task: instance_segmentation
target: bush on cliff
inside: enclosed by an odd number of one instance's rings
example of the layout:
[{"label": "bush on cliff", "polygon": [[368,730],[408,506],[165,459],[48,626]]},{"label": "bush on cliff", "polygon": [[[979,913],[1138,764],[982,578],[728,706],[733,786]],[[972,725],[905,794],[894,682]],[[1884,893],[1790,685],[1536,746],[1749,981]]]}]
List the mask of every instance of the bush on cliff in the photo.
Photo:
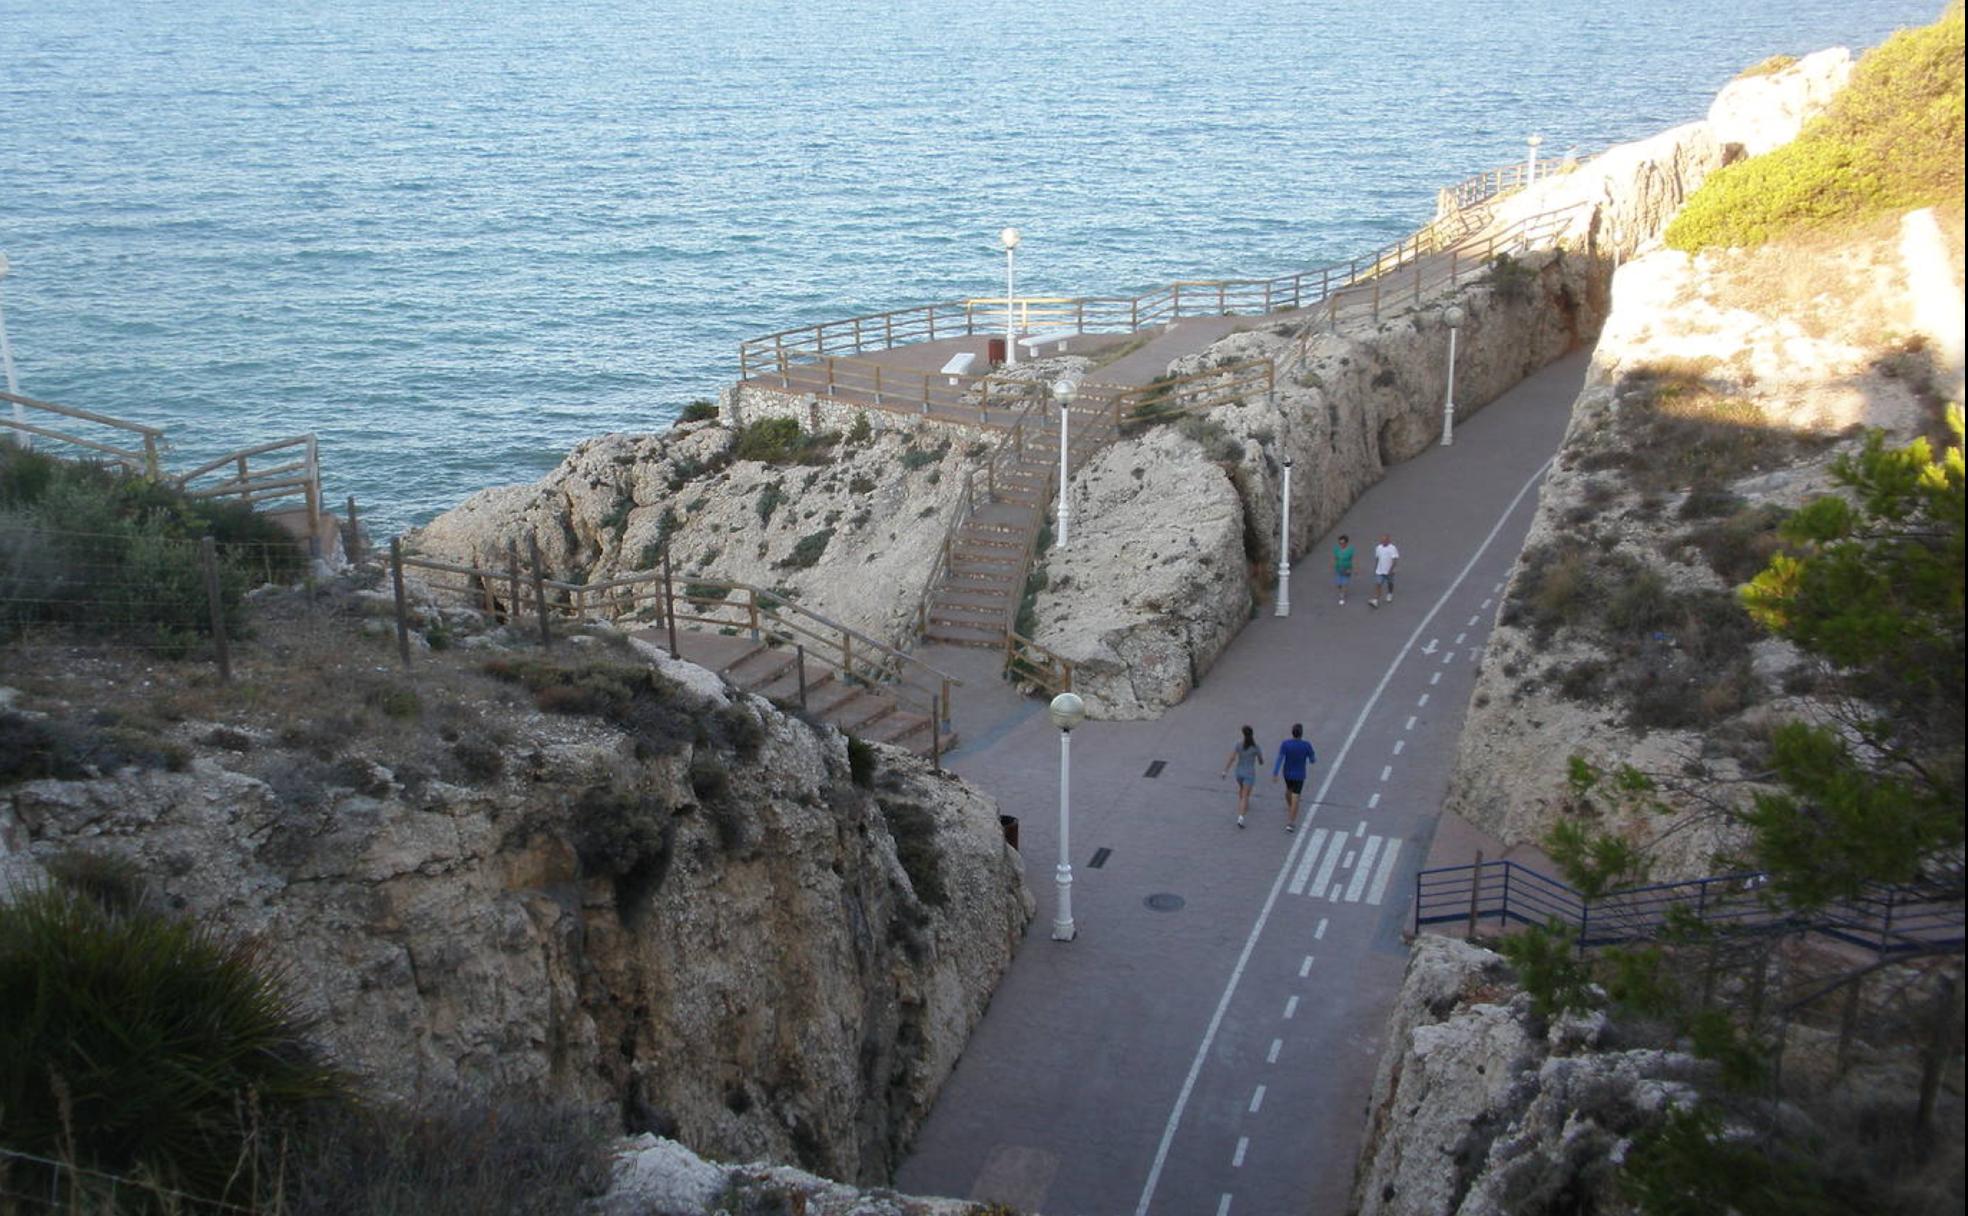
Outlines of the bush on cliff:
[{"label": "bush on cliff", "polygon": [[1691,252],[1712,246],[1753,247],[1800,229],[1832,225],[1963,197],[1963,6],[1956,0],[1935,24],[1899,33],[1861,59],[1847,88],[1835,98],[1829,110],[1788,145],[1713,173],[1670,225],[1665,237],[1671,247]]}]

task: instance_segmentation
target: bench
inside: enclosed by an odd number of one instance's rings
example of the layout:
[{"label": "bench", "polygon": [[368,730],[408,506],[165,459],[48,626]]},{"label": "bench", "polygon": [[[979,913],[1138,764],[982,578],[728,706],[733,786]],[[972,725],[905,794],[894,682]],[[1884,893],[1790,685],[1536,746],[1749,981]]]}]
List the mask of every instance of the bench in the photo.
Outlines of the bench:
[{"label": "bench", "polygon": [[1065,353],[1068,341],[1081,333],[1076,329],[1058,329],[1033,335],[1020,339],[1018,344],[1026,350],[1030,356],[1037,357],[1041,347],[1057,343],[1059,353]]},{"label": "bench", "polygon": [[941,372],[949,377],[949,383],[954,386],[958,383],[958,377],[967,374],[978,356],[973,352],[964,352],[955,355],[942,367]]}]

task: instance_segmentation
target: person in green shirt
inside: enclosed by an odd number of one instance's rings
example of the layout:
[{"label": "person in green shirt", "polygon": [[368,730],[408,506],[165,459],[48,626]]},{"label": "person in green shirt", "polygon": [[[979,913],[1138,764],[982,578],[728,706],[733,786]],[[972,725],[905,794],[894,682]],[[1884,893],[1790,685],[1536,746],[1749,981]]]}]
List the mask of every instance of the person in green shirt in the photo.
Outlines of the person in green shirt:
[{"label": "person in green shirt", "polygon": [[1338,590],[1338,603],[1343,606],[1346,601],[1346,591],[1351,579],[1355,557],[1355,553],[1348,536],[1342,534],[1338,538],[1333,550],[1333,581]]}]

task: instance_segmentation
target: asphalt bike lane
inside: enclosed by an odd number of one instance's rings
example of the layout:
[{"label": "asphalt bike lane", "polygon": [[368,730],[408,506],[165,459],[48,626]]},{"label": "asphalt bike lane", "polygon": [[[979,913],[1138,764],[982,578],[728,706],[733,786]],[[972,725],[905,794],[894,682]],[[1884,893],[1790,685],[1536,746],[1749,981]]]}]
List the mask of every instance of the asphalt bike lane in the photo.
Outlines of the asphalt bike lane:
[{"label": "asphalt bike lane", "polygon": [[[1078,940],[1054,943],[1059,742],[1040,710],[998,727],[951,764],[1022,818],[1023,861],[1040,907],[1013,963],[896,1180],[903,1190],[999,1201],[1049,1213],[1257,1212],[1343,1208],[1384,1018],[1406,957],[1400,934],[1448,773],[1480,646],[1535,503],[1537,475],[1559,438],[1584,372],[1583,355],[1545,370],[1459,427],[1454,448],[1432,449],[1396,467],[1339,524],[1364,555],[1384,530],[1403,550],[1395,601],[1367,609],[1370,574],[1356,578],[1347,606],[1332,603],[1328,536],[1297,564],[1291,617],[1254,619],[1187,701],[1154,723],[1086,723],[1072,736],[1072,891]],[[1281,790],[1262,772],[1246,829],[1234,827],[1234,786],[1218,775],[1243,722],[1254,725],[1268,761],[1292,721],[1302,721],[1319,752],[1297,833],[1285,834]]]}]

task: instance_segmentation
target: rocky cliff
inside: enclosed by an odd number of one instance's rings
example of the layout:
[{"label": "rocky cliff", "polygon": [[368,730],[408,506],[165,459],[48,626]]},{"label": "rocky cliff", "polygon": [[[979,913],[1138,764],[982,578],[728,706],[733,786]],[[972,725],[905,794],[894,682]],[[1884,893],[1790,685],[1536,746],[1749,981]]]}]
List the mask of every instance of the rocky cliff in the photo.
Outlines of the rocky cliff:
[{"label": "rocky cliff", "polygon": [[[0,883],[25,883],[78,860],[125,875],[153,898],[269,943],[335,1054],[383,1094],[466,1091],[559,1098],[613,1109],[629,1130],[660,1130],[719,1157],[797,1162],[839,1179],[883,1181],[958,1055],[1029,917],[1030,900],[989,798],[904,753],[859,745],[720,686],[710,674],[593,639],[555,663],[525,651],[424,654],[414,679],[378,673],[363,645],[332,629],[312,639],[272,628],[265,640],[281,659],[249,652],[241,682],[221,691],[109,668],[35,677],[30,693],[9,692],[8,726],[74,750],[71,776],[0,787]],[[105,720],[156,733],[144,751],[82,745]]]}]

